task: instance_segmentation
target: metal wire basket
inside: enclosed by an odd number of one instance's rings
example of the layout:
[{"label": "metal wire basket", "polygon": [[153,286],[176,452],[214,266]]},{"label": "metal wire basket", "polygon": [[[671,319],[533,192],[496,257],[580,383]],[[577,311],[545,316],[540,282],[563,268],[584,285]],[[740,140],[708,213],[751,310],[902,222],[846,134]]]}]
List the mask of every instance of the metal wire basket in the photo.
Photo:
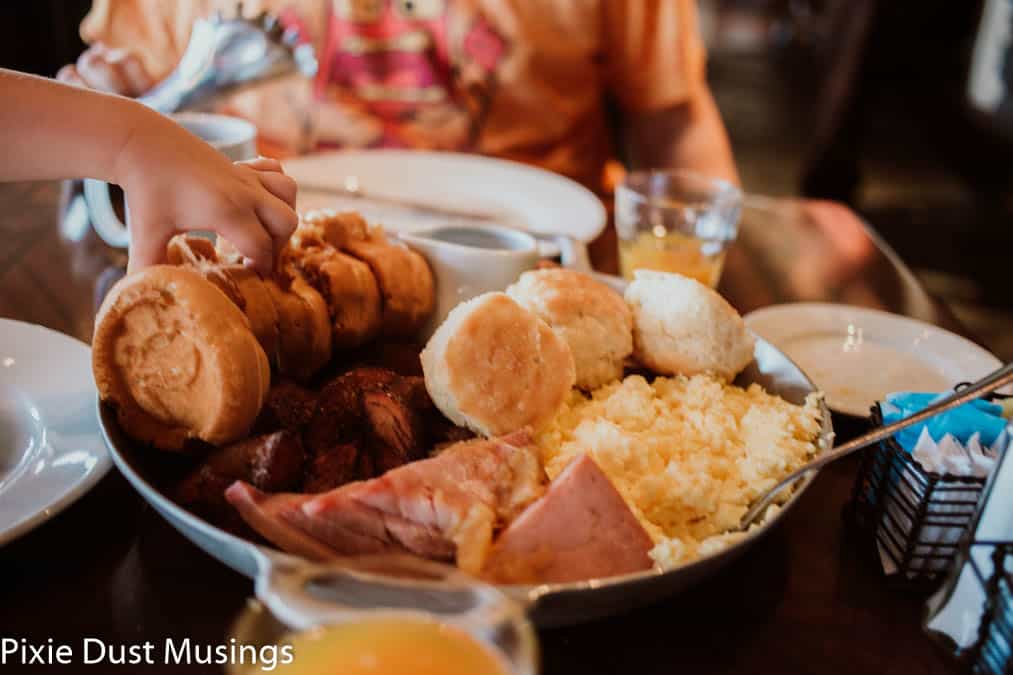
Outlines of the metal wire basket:
[{"label": "metal wire basket", "polygon": [[980,547],[992,548],[991,556],[992,569],[990,574],[984,573],[972,554],[967,556],[974,574],[982,585],[986,598],[978,630],[978,640],[967,652],[966,657],[972,672],[988,675],[1013,672],[1013,661],[1011,649],[1013,642],[1013,575],[1007,568],[1007,561],[1013,553],[1013,541],[971,541],[968,546],[970,550]]},{"label": "metal wire basket", "polygon": [[[855,525],[877,554],[886,575],[899,584],[917,591],[930,591],[938,585],[952,563],[963,535],[974,516],[986,482],[986,478],[927,472],[893,438],[889,438],[864,453],[853,490],[850,510]],[[883,424],[881,409],[878,404],[872,410],[872,425]]]}]

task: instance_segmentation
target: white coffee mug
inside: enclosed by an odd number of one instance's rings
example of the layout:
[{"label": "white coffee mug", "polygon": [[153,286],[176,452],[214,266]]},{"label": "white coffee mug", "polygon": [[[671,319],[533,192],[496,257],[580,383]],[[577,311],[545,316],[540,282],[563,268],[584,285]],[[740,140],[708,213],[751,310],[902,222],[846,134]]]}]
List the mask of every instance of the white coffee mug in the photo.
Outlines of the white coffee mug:
[{"label": "white coffee mug", "polygon": [[435,309],[421,336],[427,340],[454,307],[481,294],[492,291],[502,291],[516,280],[521,273],[534,268],[539,260],[538,242],[528,233],[502,226],[473,224],[464,226],[446,226],[410,233],[399,233],[399,238],[426,258],[434,274],[437,292]]},{"label": "white coffee mug", "polygon": [[[182,113],[169,116],[179,124],[208,143],[232,161],[250,160],[256,157],[256,127],[248,121],[229,116],[201,113]],[[108,245],[119,248],[128,248],[130,240],[128,227],[118,217],[110,199],[109,186],[106,182],[87,178],[84,182],[84,194],[91,222],[97,233]]]}]

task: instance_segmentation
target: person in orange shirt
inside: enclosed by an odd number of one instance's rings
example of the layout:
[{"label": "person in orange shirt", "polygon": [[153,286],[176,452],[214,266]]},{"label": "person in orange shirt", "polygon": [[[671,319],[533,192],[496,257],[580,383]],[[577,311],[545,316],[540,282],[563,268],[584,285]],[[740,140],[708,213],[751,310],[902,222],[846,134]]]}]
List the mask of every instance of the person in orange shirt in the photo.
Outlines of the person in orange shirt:
[{"label": "person in orange shirt", "polygon": [[[268,0],[242,3],[244,14],[273,11],[314,45],[321,67],[314,82],[291,79],[267,83],[229,98],[223,110],[253,119],[275,156],[309,152],[322,147],[406,147],[468,151],[530,163],[566,175],[601,193],[603,169],[618,151],[609,119],[617,116],[623,154],[638,167],[681,167],[738,182],[727,134],[705,80],[705,52],[698,32],[695,0]],[[235,3],[212,0],[96,0],[80,31],[91,47],[58,78],[137,97],[172,70],[186,46],[193,21],[214,11],[235,11]]]}]

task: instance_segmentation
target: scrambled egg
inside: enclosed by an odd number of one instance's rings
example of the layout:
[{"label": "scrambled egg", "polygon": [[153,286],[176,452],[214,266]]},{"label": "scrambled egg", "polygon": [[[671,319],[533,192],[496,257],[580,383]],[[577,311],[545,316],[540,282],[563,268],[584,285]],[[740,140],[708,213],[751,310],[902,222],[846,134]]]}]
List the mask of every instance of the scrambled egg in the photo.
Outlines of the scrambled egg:
[{"label": "scrambled egg", "polygon": [[588,452],[613,483],[656,544],[650,555],[665,570],[720,550],[742,534],[721,534],[737,525],[752,499],[813,456],[820,429],[819,396],[810,394],[803,406],[793,405],[753,384],[747,389],[721,383],[708,376],[656,378],[652,384],[637,374],[595,391],[589,398],[575,389],[554,422],[536,438],[549,478],[554,479],[576,455]]}]

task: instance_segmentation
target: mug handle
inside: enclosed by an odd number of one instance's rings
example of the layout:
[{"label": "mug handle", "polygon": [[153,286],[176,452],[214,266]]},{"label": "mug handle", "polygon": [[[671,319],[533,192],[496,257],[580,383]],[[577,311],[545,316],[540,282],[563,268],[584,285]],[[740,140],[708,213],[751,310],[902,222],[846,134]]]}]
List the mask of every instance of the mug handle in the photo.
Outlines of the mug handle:
[{"label": "mug handle", "polygon": [[589,273],[593,272],[586,245],[581,241],[569,236],[563,235],[556,235],[555,242],[559,249],[561,262],[563,267],[585,273]]},{"label": "mug handle", "polygon": [[625,293],[628,282],[621,277],[597,272],[592,268],[586,244],[569,236],[559,235],[555,238],[560,251],[561,263],[563,267],[575,270],[590,275],[611,288],[621,295]]},{"label": "mug handle", "polygon": [[92,224],[96,232],[105,243],[115,248],[129,248],[130,239],[128,227],[118,217],[111,202],[108,183],[93,179],[85,179],[83,183],[84,194]]}]

